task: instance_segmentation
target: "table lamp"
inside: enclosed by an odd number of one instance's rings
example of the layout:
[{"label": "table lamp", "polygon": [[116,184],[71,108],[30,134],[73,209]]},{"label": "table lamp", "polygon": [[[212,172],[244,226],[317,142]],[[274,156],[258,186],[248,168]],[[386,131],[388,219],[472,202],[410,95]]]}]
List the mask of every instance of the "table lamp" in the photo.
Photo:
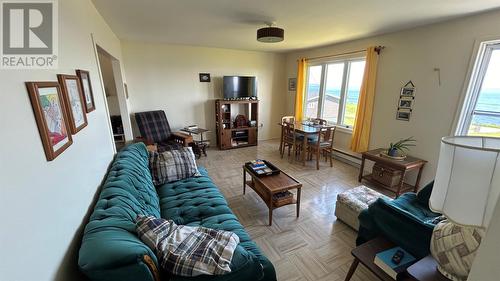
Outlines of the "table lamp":
[{"label": "table lamp", "polygon": [[455,281],[466,280],[470,271],[474,259],[479,246],[491,219],[500,191],[500,138],[458,136],[442,138],[439,158],[434,186],[429,203],[432,210],[446,215],[446,219],[438,223],[433,232],[430,248],[432,256],[436,259],[439,271],[448,278]]}]

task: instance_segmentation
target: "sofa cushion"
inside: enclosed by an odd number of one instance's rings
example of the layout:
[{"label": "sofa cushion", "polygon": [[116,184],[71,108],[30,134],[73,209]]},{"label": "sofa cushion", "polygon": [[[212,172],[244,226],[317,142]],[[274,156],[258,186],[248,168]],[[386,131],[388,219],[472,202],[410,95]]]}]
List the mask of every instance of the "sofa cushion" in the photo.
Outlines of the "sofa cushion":
[{"label": "sofa cushion", "polygon": [[400,212],[408,217],[408,218],[420,223],[429,224],[427,225],[432,228],[436,225],[433,222],[439,214],[431,211],[427,206],[420,204],[415,193],[405,193],[396,200],[383,200],[382,203]]},{"label": "sofa cushion", "polygon": [[[230,280],[237,277],[237,280],[260,280],[254,276],[263,276],[265,280],[275,280],[275,273],[274,268],[267,258],[263,256],[257,245],[253,242],[229,207],[224,197],[208,176],[207,171],[200,166],[199,170],[202,176],[165,184],[157,187],[157,191],[160,198],[161,217],[173,220],[175,223],[192,226],[201,226],[234,232],[240,238],[240,243],[236,249],[230,266],[232,271],[231,273],[223,276],[212,276],[216,278],[211,280]],[[175,276],[173,280],[185,280]],[[199,280],[206,280],[201,275]]]},{"label": "sofa cushion", "polygon": [[191,147],[183,147],[176,150],[171,150],[160,153],[156,151],[149,151],[149,165],[154,186],[183,179],[199,175],[194,154]]}]

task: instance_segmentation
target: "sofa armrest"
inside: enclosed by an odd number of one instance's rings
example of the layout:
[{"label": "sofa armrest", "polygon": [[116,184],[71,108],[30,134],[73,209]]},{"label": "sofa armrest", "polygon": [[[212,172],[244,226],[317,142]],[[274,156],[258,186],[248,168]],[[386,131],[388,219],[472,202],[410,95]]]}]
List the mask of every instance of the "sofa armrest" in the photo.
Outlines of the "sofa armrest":
[{"label": "sofa armrest", "polygon": [[[429,222],[429,218],[423,215],[426,214],[425,209],[416,202],[415,202],[414,206],[418,206],[418,210],[409,211],[405,210],[405,206],[398,206],[398,202],[390,202],[393,201],[381,198],[378,202],[380,206],[387,208],[393,215],[398,217],[402,221],[406,223],[413,223],[432,230],[435,225]],[[423,217],[420,217],[416,214],[419,214]],[[408,202],[407,205],[411,205]],[[436,214],[437,217],[440,214]]]},{"label": "sofa armrest", "polygon": [[[135,233],[116,227],[109,225],[103,226],[99,223],[106,219],[90,221],[85,228],[85,232],[79,252],[78,263],[80,269],[90,280],[97,281],[119,280],[128,281],[158,281],[152,265],[158,269],[158,262],[151,249],[140,240]],[[114,219],[107,219],[115,222],[119,224],[118,220]],[[143,257],[148,256],[148,258]]]},{"label": "sofa armrest", "polygon": [[145,144],[146,146],[155,144],[153,140],[145,138],[141,136],[137,136],[134,141],[134,143],[139,143],[141,142]]},{"label": "sofa armrest", "polygon": [[358,246],[375,238],[380,235],[380,231],[377,227],[373,219],[368,210],[369,209],[365,209],[358,215],[359,225],[358,234],[356,240],[356,245]]},{"label": "sofa armrest", "polygon": [[185,147],[189,146],[190,143],[193,143],[193,138],[191,135],[179,132],[176,132],[172,133],[172,139],[176,142],[183,145]]}]

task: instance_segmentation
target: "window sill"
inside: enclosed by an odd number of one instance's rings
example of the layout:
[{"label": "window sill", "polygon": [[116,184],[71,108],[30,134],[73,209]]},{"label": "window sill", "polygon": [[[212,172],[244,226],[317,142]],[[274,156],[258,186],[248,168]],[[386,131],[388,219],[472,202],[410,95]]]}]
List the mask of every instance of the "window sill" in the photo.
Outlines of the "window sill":
[{"label": "window sill", "polygon": [[352,134],[353,130],[352,127],[348,127],[337,125],[336,127],[336,131],[337,131],[348,134]]}]

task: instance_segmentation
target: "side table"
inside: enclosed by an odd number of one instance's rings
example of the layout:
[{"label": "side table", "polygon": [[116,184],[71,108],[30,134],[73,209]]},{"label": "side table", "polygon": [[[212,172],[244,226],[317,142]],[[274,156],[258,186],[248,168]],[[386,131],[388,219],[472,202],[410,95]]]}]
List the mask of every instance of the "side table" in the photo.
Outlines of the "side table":
[{"label": "side table", "polygon": [[[395,193],[396,198],[404,192],[408,191],[413,190],[413,192],[418,192],[419,184],[423,168],[428,161],[421,159],[408,155],[405,159],[401,161],[395,160],[381,156],[380,157],[380,153],[386,150],[381,148],[376,150],[367,151],[362,153],[362,160],[358,178],[359,183],[363,179]],[[378,182],[374,181],[371,174],[363,175],[365,163],[366,159],[370,160],[374,162],[393,169],[401,171],[401,177],[399,182],[395,190],[388,186],[384,186]],[[418,169],[418,174],[416,180],[415,185],[411,185],[404,182],[407,171]]]},{"label": "side table", "polygon": [[411,280],[418,281],[451,281],[440,273],[437,269],[437,262],[433,257],[429,255],[415,263],[407,268],[407,272]]},{"label": "side table", "polygon": [[[382,251],[395,247],[396,245],[382,237],[378,237],[363,244],[355,248],[351,252],[355,259],[354,259],[346,276],[345,281],[349,281],[354,273],[360,262],[362,264],[378,278],[383,281],[395,281],[374,263],[374,261],[376,254]],[[414,281],[408,278],[404,272],[399,274],[397,280],[400,281]]]},{"label": "side table", "polygon": [[209,130],[201,128],[184,128],[180,130],[187,133],[191,136],[192,134],[196,135],[200,135],[200,140],[195,140],[193,143],[193,151],[200,159],[202,152],[204,156],[207,156],[206,149],[208,146],[208,140],[204,140],[203,135],[205,133],[210,132]]}]

